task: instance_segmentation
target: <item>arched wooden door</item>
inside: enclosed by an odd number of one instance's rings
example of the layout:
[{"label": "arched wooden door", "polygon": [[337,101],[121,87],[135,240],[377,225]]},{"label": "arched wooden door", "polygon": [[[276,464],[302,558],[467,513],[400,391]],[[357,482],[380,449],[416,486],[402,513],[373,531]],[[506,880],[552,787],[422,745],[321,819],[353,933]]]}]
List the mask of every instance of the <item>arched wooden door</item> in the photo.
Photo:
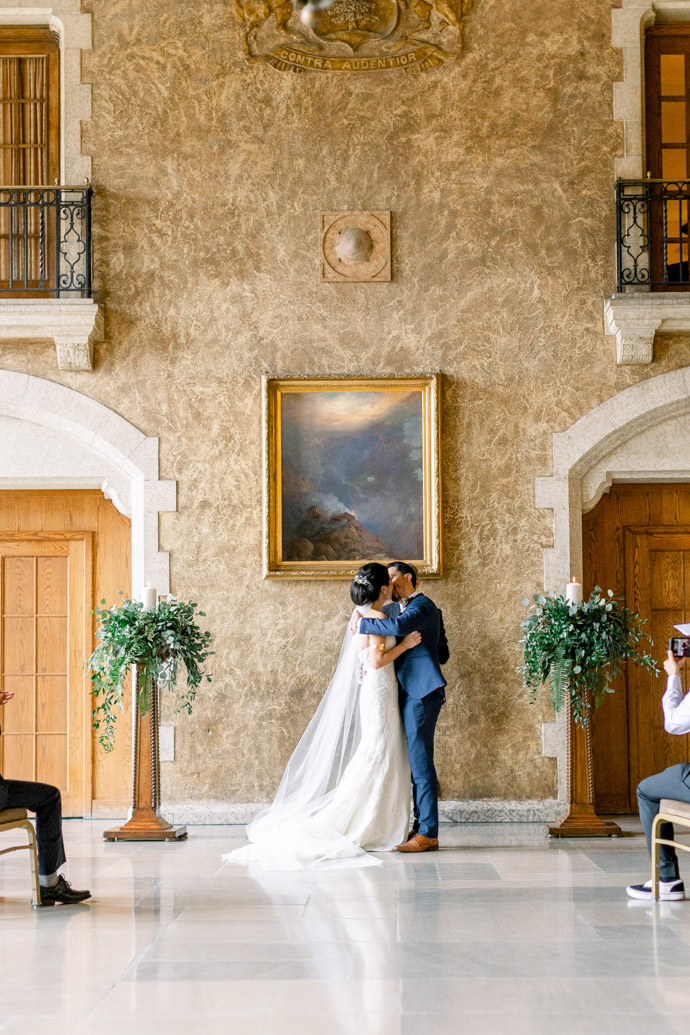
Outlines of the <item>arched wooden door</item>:
[{"label": "arched wooden door", "polygon": [[[584,590],[588,594],[595,585],[625,598],[627,604],[648,620],[647,628],[654,643],[654,653],[661,667],[674,624],[690,620],[690,485],[651,485],[615,485],[583,520]],[[655,677],[631,664],[615,683],[615,693],[608,696],[593,718],[593,742],[596,810],[600,814],[624,814],[637,812],[636,787],[640,780],[677,762],[690,760],[690,739],[665,733],[660,701],[665,687],[665,674]],[[686,686],[690,680],[690,668],[683,678]]]},{"label": "arched wooden door", "polygon": [[131,525],[98,490],[72,491],[0,491],[0,686],[16,694],[12,702],[0,710],[0,771],[8,778],[36,780],[57,785],[62,792],[64,816],[123,816],[129,806],[131,729],[127,713],[119,719],[115,750],[105,755],[91,728],[92,701],[89,676],[84,664],[94,646],[93,606],[103,598],[110,604],[130,594]]},{"label": "arched wooden door", "polygon": [[3,735],[0,741],[1,770],[10,778],[42,782],[57,786],[62,792],[64,816],[84,815],[90,803],[90,743],[85,712],[89,711],[88,677],[83,665],[91,646],[92,534],[64,533],[0,534],[0,666],[3,689],[16,695],[4,710]]}]

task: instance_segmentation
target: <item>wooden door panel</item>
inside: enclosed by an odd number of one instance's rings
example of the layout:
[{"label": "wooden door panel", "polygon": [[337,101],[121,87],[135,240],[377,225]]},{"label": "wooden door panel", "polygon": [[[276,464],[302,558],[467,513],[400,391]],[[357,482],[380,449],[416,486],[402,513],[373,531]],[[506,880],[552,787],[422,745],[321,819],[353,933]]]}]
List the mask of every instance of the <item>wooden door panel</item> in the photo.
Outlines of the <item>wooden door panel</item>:
[{"label": "wooden door panel", "polygon": [[66,615],[62,617],[51,617],[37,616],[36,623],[36,672],[43,674],[66,674],[68,662],[68,620]]},{"label": "wooden door panel", "polygon": [[31,557],[8,557],[5,561],[5,579],[4,614],[18,616],[33,615],[35,594],[35,567]]},{"label": "wooden door panel", "polygon": [[67,746],[67,735],[39,734],[36,738],[36,779],[40,782],[51,784],[61,789],[69,783],[69,772]]},{"label": "wooden door panel", "polygon": [[50,732],[67,733],[68,704],[67,675],[36,675],[36,729],[38,733]]},{"label": "wooden door panel", "polygon": [[[118,590],[130,595],[131,524],[98,490],[0,490],[0,541],[6,541],[7,537],[23,538],[40,532],[47,544],[38,561],[36,590],[29,589],[32,613],[35,592],[41,596],[38,611],[44,618],[68,615],[69,606],[56,597],[57,568],[66,563],[66,557],[48,546],[51,535],[58,543],[66,533],[79,535],[89,531],[93,538],[93,575],[89,579],[89,611],[93,601],[105,599],[110,603],[119,603]],[[93,619],[90,613],[85,616],[88,629],[89,650],[77,657],[76,653],[68,659],[71,669],[86,677],[81,722],[83,774],[85,801],[84,814],[123,818],[131,801],[131,728],[129,700],[125,694],[124,713],[120,718],[114,752],[106,754],[99,745],[90,720],[91,702],[88,677],[81,665],[93,645]],[[29,728],[33,735],[69,733],[68,762],[74,755],[71,743],[76,716],[70,711],[66,677],[46,672],[39,677],[31,694],[36,696],[37,710],[35,725],[32,713]],[[0,722],[5,730],[19,723],[12,717],[17,699],[0,714]],[[11,559],[25,563],[20,550],[15,550]]]},{"label": "wooden door panel", "polygon": [[[661,665],[673,624],[690,620],[690,484],[642,485],[615,485],[583,519],[584,593],[589,593],[595,585],[611,590],[648,619],[647,630],[654,642],[653,653]],[[640,779],[678,761],[686,761],[690,738],[671,736],[664,731],[661,701],[665,686],[665,676],[653,681],[649,674],[631,665],[615,684],[615,694],[607,697],[593,719],[593,738],[596,811],[602,814],[636,812],[636,786]],[[690,666],[685,679],[690,679]]]},{"label": "wooden door panel", "polygon": [[658,550],[653,552],[650,558],[650,571],[649,604],[652,610],[667,609],[683,610],[683,591],[684,587],[683,570],[683,557],[681,551]]},{"label": "wooden door panel", "polygon": [[4,674],[11,675],[18,675],[33,674],[35,662],[35,623],[33,617],[11,617],[3,616],[3,640],[4,644],[3,659],[4,663],[3,668]]},{"label": "wooden door panel", "polygon": [[[598,710],[593,725],[595,759],[603,761],[594,767],[595,795],[598,811],[610,814],[629,813],[628,724],[627,685],[623,675],[614,682],[615,693],[607,696]],[[585,519],[583,523],[583,550],[585,563],[584,576],[587,595],[596,585],[612,589],[617,597],[624,592],[624,571],[621,523],[619,517],[619,501],[606,496],[606,506],[597,508],[598,521]],[[641,512],[646,513],[646,503],[638,500],[639,509],[634,512],[637,518]]]},{"label": "wooden door panel", "polygon": [[[690,611],[690,597],[686,595],[690,574],[690,532],[659,530],[653,526],[647,529],[630,529],[626,538],[626,567],[628,578],[630,606],[648,619],[650,636],[654,643],[659,661],[663,660],[668,639],[673,633],[673,625],[686,621]],[[630,665],[628,675],[629,697],[632,720],[630,726],[630,780],[632,794],[640,780],[673,764],[688,761],[688,739],[671,735],[665,731],[661,700],[665,689],[666,677],[663,671],[656,677],[634,665]]]},{"label": "wooden door panel", "polygon": [[2,756],[2,762],[5,774],[8,778],[32,781],[36,779],[35,774],[34,755],[35,739],[33,734],[9,735],[3,733]]},{"label": "wooden door panel", "polygon": [[12,706],[6,709],[2,725],[3,733],[29,733],[33,731],[34,719],[34,693],[33,676],[13,676],[5,675],[2,680],[5,691],[14,693],[15,697],[12,701]]},{"label": "wooden door panel", "polygon": [[[628,730],[629,808],[633,812],[637,784],[641,778],[640,773],[650,776],[646,769],[647,741],[651,741],[652,720],[652,702],[651,677],[633,665],[628,665]],[[636,535],[628,531],[625,537],[626,579],[625,597],[629,607],[636,610],[649,620],[650,609],[649,592],[651,577],[651,558],[647,549],[644,534]]]},{"label": "wooden door panel", "polygon": [[67,592],[68,581],[67,574],[67,558],[59,557],[37,557],[37,613],[43,615],[66,615],[68,607]]},{"label": "wooden door panel", "polygon": [[[18,690],[20,700],[11,702],[3,711],[4,734],[0,742],[2,768],[5,776],[55,784],[63,795],[63,815],[83,815],[91,810],[85,805],[87,764],[90,773],[90,759],[85,756],[85,718],[88,713],[88,685],[83,665],[92,646],[90,613],[92,598],[91,559],[91,536],[89,532],[0,537],[0,609],[3,618],[0,652],[4,688]],[[21,608],[21,615],[8,614],[8,606]]]}]

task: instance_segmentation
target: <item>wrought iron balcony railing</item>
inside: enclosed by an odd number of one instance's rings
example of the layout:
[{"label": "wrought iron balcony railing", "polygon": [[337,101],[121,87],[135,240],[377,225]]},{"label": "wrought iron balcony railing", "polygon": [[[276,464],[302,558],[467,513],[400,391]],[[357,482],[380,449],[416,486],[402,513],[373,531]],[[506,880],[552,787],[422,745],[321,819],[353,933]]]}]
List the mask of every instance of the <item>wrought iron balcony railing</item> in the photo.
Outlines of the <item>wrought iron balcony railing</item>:
[{"label": "wrought iron balcony railing", "polygon": [[690,180],[648,180],[620,180],[616,182],[617,256],[617,291],[621,292],[631,288],[654,290],[677,291],[690,291],[690,237],[688,233]]},{"label": "wrought iron balcony railing", "polygon": [[91,187],[51,186],[0,187],[0,298],[38,298],[45,297],[68,298],[91,298]]}]

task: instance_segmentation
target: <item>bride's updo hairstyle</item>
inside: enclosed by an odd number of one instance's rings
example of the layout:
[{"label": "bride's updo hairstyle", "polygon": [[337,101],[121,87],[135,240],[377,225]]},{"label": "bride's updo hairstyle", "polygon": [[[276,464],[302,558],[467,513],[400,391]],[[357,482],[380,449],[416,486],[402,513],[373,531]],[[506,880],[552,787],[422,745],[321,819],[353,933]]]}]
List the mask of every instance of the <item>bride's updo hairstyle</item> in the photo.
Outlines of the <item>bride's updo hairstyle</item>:
[{"label": "bride's updo hairstyle", "polygon": [[372,562],[362,566],[354,578],[350,588],[350,595],[354,605],[363,605],[372,603],[378,598],[382,588],[390,583],[390,579],[387,567],[377,562]]}]

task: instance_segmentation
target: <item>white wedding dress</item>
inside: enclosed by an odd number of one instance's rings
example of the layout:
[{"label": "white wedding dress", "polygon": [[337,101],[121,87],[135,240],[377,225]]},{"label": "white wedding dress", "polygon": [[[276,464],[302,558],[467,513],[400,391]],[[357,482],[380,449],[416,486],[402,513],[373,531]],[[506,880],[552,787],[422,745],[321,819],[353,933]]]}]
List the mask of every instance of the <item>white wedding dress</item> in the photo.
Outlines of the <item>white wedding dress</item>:
[{"label": "white wedding dress", "polygon": [[[273,804],[246,829],[250,843],[223,857],[229,862],[247,865],[257,864],[266,869],[290,870],[382,864],[367,853],[389,851],[405,840],[410,820],[410,773],[405,735],[398,704],[398,687],[393,663],[377,669],[372,666],[365,637],[353,636],[347,631],[337,671],[315,715],[288,764]],[[386,638],[386,651],[396,643],[393,637]]]}]

